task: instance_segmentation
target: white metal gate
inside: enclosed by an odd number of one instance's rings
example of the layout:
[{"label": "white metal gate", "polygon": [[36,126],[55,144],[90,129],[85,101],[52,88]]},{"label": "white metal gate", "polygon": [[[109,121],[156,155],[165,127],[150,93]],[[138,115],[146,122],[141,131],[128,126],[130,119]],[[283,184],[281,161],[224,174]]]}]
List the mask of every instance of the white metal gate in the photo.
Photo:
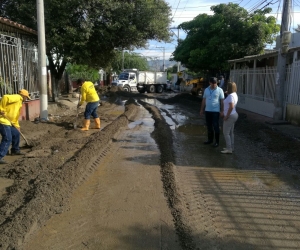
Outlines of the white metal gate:
[{"label": "white metal gate", "polygon": [[290,66],[287,71],[286,91],[286,98],[285,96],[286,102],[286,103],[291,104],[300,105],[300,61],[294,61],[291,68]]},{"label": "white metal gate", "polygon": [[[238,107],[260,114],[273,118],[274,108],[275,88],[277,71],[277,67],[265,67],[267,68],[247,69],[241,69],[231,70],[230,75],[232,80],[237,84],[239,99]],[[289,65],[286,70],[285,98],[284,103],[284,110],[286,110],[287,103],[288,104],[300,105],[300,61],[294,61],[293,64]],[[284,111],[284,120],[286,115]]]},{"label": "white metal gate", "polygon": [[38,80],[38,68],[37,51],[33,45],[33,44],[27,41],[23,41],[21,38],[13,37],[8,35],[0,34],[0,96],[3,96],[5,94],[11,94],[18,93],[18,90],[24,88],[28,90],[31,95],[33,99],[39,97]]},{"label": "white metal gate", "polygon": [[250,69],[252,68],[245,69],[241,69],[231,70],[230,75],[230,80],[234,81],[237,85],[237,91],[239,98],[238,107],[263,115],[270,117],[273,117],[274,105],[275,88],[276,76],[276,67],[267,67],[263,68]]}]

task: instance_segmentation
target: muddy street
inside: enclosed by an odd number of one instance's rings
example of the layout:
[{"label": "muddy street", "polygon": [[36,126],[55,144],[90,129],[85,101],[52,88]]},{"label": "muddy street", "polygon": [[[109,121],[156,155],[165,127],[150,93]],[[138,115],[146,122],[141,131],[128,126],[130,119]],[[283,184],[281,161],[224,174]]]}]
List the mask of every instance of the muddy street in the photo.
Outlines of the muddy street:
[{"label": "muddy street", "polygon": [[165,93],[157,96],[118,92],[107,93],[99,110],[103,125],[101,131],[92,130],[82,133],[70,127],[75,116],[74,110],[71,104],[50,123],[25,123],[23,131],[36,146],[27,150],[24,158],[10,158],[11,164],[2,168],[0,174],[6,188],[1,197],[0,217],[1,221],[0,249],[143,249],[296,249],[300,249],[300,219],[299,200],[300,174],[298,170],[300,159],[297,149],[300,145],[299,139],[283,133],[282,129],[253,118],[242,110],[236,126],[235,151],[231,156],[219,153],[225,145],[223,136],[217,149],[203,143],[207,138],[204,118],[199,116],[200,99],[189,94]]}]

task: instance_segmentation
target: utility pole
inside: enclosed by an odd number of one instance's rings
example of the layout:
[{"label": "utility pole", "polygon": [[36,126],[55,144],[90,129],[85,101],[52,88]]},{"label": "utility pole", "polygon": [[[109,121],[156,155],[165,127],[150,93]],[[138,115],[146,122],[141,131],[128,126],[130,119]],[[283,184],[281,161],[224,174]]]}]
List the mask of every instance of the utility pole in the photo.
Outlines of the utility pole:
[{"label": "utility pole", "polygon": [[[170,28],[170,29],[177,38],[177,42],[179,45],[179,29],[174,27],[172,28]],[[180,70],[180,62],[177,62],[177,72],[181,71]],[[171,30],[173,29],[177,29],[178,33],[176,36],[176,33]]]},{"label": "utility pole", "polygon": [[42,0],[38,0],[36,1],[37,5],[37,13],[38,35],[38,58],[39,68],[38,75],[39,73],[40,91],[41,89],[40,96],[40,119],[43,120],[48,120],[48,106],[47,85],[47,77],[46,56],[45,35],[44,11],[44,1]]},{"label": "utility pole", "polygon": [[280,45],[278,53],[277,71],[275,91],[274,106],[273,120],[283,120],[284,116],[284,107],[285,89],[286,67],[286,58],[288,50],[289,41],[288,37],[290,34],[289,32],[290,16],[291,0],[283,0],[284,2],[283,6],[281,26],[280,35]]},{"label": "utility pole", "polygon": [[122,49],[122,71],[124,71],[124,49]]},{"label": "utility pole", "polygon": [[163,71],[165,71],[165,47],[155,47],[158,48],[162,48],[163,50]]}]

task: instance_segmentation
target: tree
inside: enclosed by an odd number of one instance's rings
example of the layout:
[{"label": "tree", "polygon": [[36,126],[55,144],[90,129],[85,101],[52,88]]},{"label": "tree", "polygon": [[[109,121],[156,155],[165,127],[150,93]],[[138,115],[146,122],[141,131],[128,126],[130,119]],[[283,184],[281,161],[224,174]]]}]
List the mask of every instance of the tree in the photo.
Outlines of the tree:
[{"label": "tree", "polygon": [[[171,22],[171,10],[167,3],[163,0],[62,0],[44,0],[44,9],[46,37],[46,52],[51,73],[56,83],[61,79],[64,70],[67,63],[73,63],[105,68],[110,64],[117,54],[114,48],[125,49],[140,48],[145,46],[148,39],[170,41],[169,26]],[[0,16],[4,17],[33,29],[37,30],[36,5],[36,0],[2,0],[0,7]]]},{"label": "tree", "polygon": [[275,39],[275,34],[280,30],[280,26],[276,24],[276,19],[272,16],[267,17],[266,15],[271,12],[270,8],[259,10],[251,14],[237,4],[230,3],[228,4],[222,4],[210,7],[214,14],[210,16],[206,14],[200,14],[191,21],[182,23],[179,27],[187,33],[186,39],[180,41],[173,54],[174,60],[179,61],[191,70],[196,72],[201,71],[218,72],[228,69],[228,65],[227,60],[241,58],[247,55],[259,54],[263,52],[266,43],[271,44]]},{"label": "tree", "polygon": [[[148,70],[149,68],[147,60],[147,58],[137,53],[124,51],[124,68],[127,69],[135,68],[141,70]],[[123,58],[122,51],[121,51],[117,53],[117,54],[114,61],[112,62],[111,67],[112,68],[118,73],[120,73],[122,69],[123,63]]]},{"label": "tree", "polygon": [[98,79],[99,81],[99,70],[88,67],[90,66],[85,65],[71,64],[67,64],[66,69],[66,71],[72,79],[73,80],[78,80],[76,79],[82,78],[89,81],[96,82]]}]

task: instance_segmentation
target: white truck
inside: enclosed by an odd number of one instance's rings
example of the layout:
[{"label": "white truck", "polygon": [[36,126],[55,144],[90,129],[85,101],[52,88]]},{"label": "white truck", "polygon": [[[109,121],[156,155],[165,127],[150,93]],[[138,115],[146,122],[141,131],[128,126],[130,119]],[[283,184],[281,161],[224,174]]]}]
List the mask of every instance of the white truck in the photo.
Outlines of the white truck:
[{"label": "white truck", "polygon": [[165,90],[167,89],[167,72],[160,72],[144,71],[140,71],[136,69],[125,69],[119,76],[117,82],[117,86],[121,87],[126,91],[134,91],[136,90],[141,93],[146,93],[144,92],[153,93],[161,93]]}]

